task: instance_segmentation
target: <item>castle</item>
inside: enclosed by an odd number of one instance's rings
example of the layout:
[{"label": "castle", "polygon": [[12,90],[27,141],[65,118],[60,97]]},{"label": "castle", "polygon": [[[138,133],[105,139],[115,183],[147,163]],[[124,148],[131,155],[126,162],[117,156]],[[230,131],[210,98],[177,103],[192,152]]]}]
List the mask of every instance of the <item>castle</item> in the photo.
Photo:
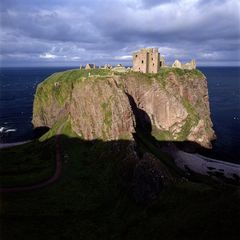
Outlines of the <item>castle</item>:
[{"label": "castle", "polygon": [[[163,57],[160,57],[160,53],[158,52],[158,48],[143,48],[138,51],[139,52],[134,52],[132,56],[133,56],[133,71],[145,73],[155,73],[159,72],[160,68],[163,67],[168,67],[165,65],[165,61]],[[187,69],[191,70],[196,68],[196,63],[194,59],[190,62],[185,64],[179,63],[181,62],[177,60],[173,63],[172,67],[176,68]]]},{"label": "castle", "polygon": [[137,71],[145,73],[156,73],[159,71],[160,65],[160,53],[158,52],[158,48],[141,48],[140,51],[133,53],[133,71]]},{"label": "castle", "polygon": [[[103,66],[98,68],[105,69],[109,69],[113,71],[114,72],[123,72],[132,71],[146,73],[158,73],[160,69],[164,67],[166,68],[170,67],[165,64],[165,60],[163,56],[160,56],[160,53],[158,52],[158,48],[143,48],[138,51],[133,53],[132,57],[133,65],[131,69],[130,67],[126,68],[121,64],[119,64],[114,67],[113,68],[110,64],[106,64]],[[172,68],[189,69],[187,70],[196,69],[196,63],[194,59],[189,62],[184,64],[179,61],[180,60],[175,60],[173,64],[172,63]],[[96,64],[86,64],[85,69],[95,69],[97,68]],[[80,65],[80,69],[84,69],[82,65]]]}]

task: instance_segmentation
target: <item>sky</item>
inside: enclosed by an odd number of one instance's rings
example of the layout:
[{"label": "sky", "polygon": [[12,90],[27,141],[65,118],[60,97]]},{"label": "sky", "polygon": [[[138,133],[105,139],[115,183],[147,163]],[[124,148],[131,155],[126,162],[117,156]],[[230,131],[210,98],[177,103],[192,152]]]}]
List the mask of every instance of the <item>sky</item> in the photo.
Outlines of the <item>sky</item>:
[{"label": "sky", "polygon": [[153,0],[33,0],[1,0],[0,5],[1,16],[0,21],[0,66],[77,66],[88,63],[94,63],[101,65],[108,63],[114,64],[121,63],[127,66],[131,65],[131,54],[143,47],[159,47],[160,54],[165,57],[167,63],[171,65],[176,58],[185,63],[194,58],[199,66],[240,66],[240,0],[163,0],[159,1]]}]

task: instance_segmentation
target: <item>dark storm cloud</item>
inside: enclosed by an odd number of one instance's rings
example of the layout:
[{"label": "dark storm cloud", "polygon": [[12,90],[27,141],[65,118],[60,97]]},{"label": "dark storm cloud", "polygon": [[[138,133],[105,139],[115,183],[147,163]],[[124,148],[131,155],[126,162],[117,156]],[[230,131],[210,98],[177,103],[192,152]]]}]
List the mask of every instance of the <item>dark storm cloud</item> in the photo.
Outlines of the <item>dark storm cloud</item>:
[{"label": "dark storm cloud", "polygon": [[122,61],[129,64],[131,52],[141,47],[158,47],[169,63],[176,58],[185,61],[193,57],[201,64],[239,64],[239,58],[240,54],[238,46],[240,38],[239,11],[240,5],[237,0],[220,1],[214,0],[174,0],[170,1],[138,0],[118,0],[114,1],[106,0],[85,1],[81,0],[39,0],[31,1],[3,0],[1,6],[1,54],[2,64],[8,65],[23,64],[28,64],[29,60],[33,64],[53,64],[70,65],[91,62],[101,63]]}]

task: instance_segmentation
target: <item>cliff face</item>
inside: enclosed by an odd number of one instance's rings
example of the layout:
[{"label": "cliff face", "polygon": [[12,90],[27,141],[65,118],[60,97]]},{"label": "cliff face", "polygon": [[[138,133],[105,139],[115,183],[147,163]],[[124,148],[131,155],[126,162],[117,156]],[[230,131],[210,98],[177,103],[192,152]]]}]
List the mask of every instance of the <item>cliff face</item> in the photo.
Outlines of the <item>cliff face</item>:
[{"label": "cliff face", "polygon": [[34,101],[33,116],[33,123],[34,127],[47,126],[51,128],[55,123],[61,119],[68,117],[70,119],[73,130],[80,136],[85,139],[102,139],[106,140],[121,139],[130,139],[137,126],[146,129],[159,140],[168,140],[181,141],[188,140],[196,142],[205,147],[212,147],[210,142],[214,137],[210,115],[208,96],[207,83],[205,77],[197,70],[165,69],[161,69],[160,73],[156,74],[129,73],[116,75],[108,70],[95,70],[75,70],[54,74],[38,86]]}]

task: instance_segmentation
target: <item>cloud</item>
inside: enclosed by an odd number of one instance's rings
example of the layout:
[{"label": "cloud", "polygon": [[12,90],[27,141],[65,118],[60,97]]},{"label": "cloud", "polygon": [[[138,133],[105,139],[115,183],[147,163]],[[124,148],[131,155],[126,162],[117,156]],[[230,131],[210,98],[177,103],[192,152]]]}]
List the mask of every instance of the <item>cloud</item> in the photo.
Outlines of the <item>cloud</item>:
[{"label": "cloud", "polygon": [[45,54],[40,54],[39,57],[45,59],[55,59],[57,56],[53,54],[49,53],[43,53]]},{"label": "cloud", "polygon": [[239,47],[240,33],[240,18],[239,14],[240,4],[237,0],[222,1],[218,0],[174,0],[170,1],[138,0],[95,0],[91,1],[75,0],[37,0],[33,1],[23,0],[2,0],[1,9],[1,32],[0,39],[2,64],[9,65],[29,64],[42,65],[52,63],[63,65],[79,64],[93,61],[100,65],[108,62],[113,63],[119,61],[130,64],[131,60],[131,53],[141,47],[158,47],[169,63],[178,57],[181,61],[186,61],[195,57],[199,63],[212,65],[221,63],[222,65],[232,63],[239,65],[240,57]]},{"label": "cloud", "polygon": [[132,56],[130,55],[127,55],[123,56],[117,56],[113,58],[116,60],[131,60],[132,58]]}]

